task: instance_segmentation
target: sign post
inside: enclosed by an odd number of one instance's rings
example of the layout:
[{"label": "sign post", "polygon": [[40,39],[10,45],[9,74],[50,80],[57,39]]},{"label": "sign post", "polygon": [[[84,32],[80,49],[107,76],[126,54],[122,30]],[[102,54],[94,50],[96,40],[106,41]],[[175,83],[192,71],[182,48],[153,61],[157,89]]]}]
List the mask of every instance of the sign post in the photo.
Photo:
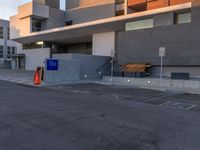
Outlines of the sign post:
[{"label": "sign post", "polygon": [[163,78],[163,56],[164,58],[166,54],[165,54],[166,52],[166,48],[164,47],[160,47],[159,50],[159,56],[161,59],[160,72],[160,85]]},{"label": "sign post", "polygon": [[111,83],[113,83],[113,79],[114,69],[114,62],[115,50],[113,50],[115,49],[111,50],[111,58],[112,56],[111,65]]}]

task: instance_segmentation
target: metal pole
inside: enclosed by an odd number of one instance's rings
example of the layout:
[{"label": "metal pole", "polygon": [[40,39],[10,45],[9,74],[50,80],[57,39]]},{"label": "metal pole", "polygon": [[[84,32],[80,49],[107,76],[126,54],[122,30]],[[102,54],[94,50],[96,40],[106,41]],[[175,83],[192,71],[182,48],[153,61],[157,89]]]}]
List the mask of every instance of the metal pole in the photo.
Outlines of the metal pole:
[{"label": "metal pole", "polygon": [[160,89],[161,87],[161,83],[163,79],[163,59],[165,55],[166,48],[164,47],[160,47],[159,50],[159,55],[161,58],[160,72]]},{"label": "metal pole", "polygon": [[16,57],[16,69],[19,70],[19,59],[20,58]]},{"label": "metal pole", "polygon": [[160,90],[162,86],[161,87],[163,76],[163,56],[161,56],[161,61],[160,74]]},{"label": "metal pole", "polygon": [[161,63],[160,76],[160,81],[162,81],[163,75],[163,57],[161,57]]},{"label": "metal pole", "polygon": [[113,83],[113,76],[114,72],[113,74],[114,68],[114,57],[112,55],[112,60],[111,64],[112,62],[111,67],[111,83]]}]

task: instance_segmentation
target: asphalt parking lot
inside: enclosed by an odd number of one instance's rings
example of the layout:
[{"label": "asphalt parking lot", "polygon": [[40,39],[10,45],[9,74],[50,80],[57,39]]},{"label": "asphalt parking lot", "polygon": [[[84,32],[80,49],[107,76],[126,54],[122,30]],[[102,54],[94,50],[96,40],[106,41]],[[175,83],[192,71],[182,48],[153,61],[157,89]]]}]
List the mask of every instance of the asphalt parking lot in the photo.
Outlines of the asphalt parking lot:
[{"label": "asphalt parking lot", "polygon": [[120,99],[121,100],[136,102],[151,104],[156,105],[159,107],[165,107],[183,110],[191,111],[200,112],[200,95],[190,94],[178,92],[168,91],[159,91],[142,89],[138,89],[133,87],[124,86],[120,86],[112,85],[114,86],[109,85],[89,84],[73,84],[75,85],[57,86],[50,87],[50,89],[58,90],[59,92],[63,92],[72,91],[76,93],[83,93],[85,94],[99,96],[99,97],[112,98],[116,100]]},{"label": "asphalt parking lot", "polygon": [[0,149],[5,150],[199,150],[200,146],[200,95],[194,95],[178,93],[154,91],[148,90],[136,89],[128,87],[90,84],[69,85],[38,88],[0,81]]}]

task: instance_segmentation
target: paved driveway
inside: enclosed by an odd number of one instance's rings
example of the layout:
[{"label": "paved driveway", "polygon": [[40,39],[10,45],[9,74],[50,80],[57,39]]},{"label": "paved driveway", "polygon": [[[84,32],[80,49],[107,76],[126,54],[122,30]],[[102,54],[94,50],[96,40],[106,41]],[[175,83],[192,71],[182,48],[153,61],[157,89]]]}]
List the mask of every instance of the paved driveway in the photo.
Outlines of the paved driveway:
[{"label": "paved driveway", "polygon": [[[114,86],[106,86],[91,84],[64,86],[58,86],[46,88],[37,88],[0,81],[0,149],[5,150],[199,150],[200,146],[200,114],[198,110],[199,100],[200,96],[175,93],[141,90],[131,88]],[[179,103],[169,103],[179,100]]]}]

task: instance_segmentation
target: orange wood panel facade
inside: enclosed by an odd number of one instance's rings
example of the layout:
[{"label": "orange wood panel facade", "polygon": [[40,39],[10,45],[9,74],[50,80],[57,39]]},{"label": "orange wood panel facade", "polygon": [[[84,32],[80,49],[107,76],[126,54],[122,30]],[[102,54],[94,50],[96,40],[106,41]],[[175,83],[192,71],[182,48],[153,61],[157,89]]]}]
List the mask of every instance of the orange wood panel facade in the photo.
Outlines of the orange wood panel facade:
[{"label": "orange wood panel facade", "polygon": [[128,0],[128,7],[132,8],[132,9],[136,8],[140,5],[145,5],[147,11],[148,10],[155,9],[165,7],[172,5],[176,5],[185,3],[193,1],[191,0]]},{"label": "orange wood panel facade", "polygon": [[139,5],[143,4],[147,2],[147,0],[128,0],[128,6],[132,6]]},{"label": "orange wood panel facade", "polygon": [[170,5],[176,5],[185,3],[193,1],[191,0],[170,0]]},{"label": "orange wood panel facade", "polygon": [[155,9],[169,6],[169,0],[148,0],[147,5],[147,10]]}]

